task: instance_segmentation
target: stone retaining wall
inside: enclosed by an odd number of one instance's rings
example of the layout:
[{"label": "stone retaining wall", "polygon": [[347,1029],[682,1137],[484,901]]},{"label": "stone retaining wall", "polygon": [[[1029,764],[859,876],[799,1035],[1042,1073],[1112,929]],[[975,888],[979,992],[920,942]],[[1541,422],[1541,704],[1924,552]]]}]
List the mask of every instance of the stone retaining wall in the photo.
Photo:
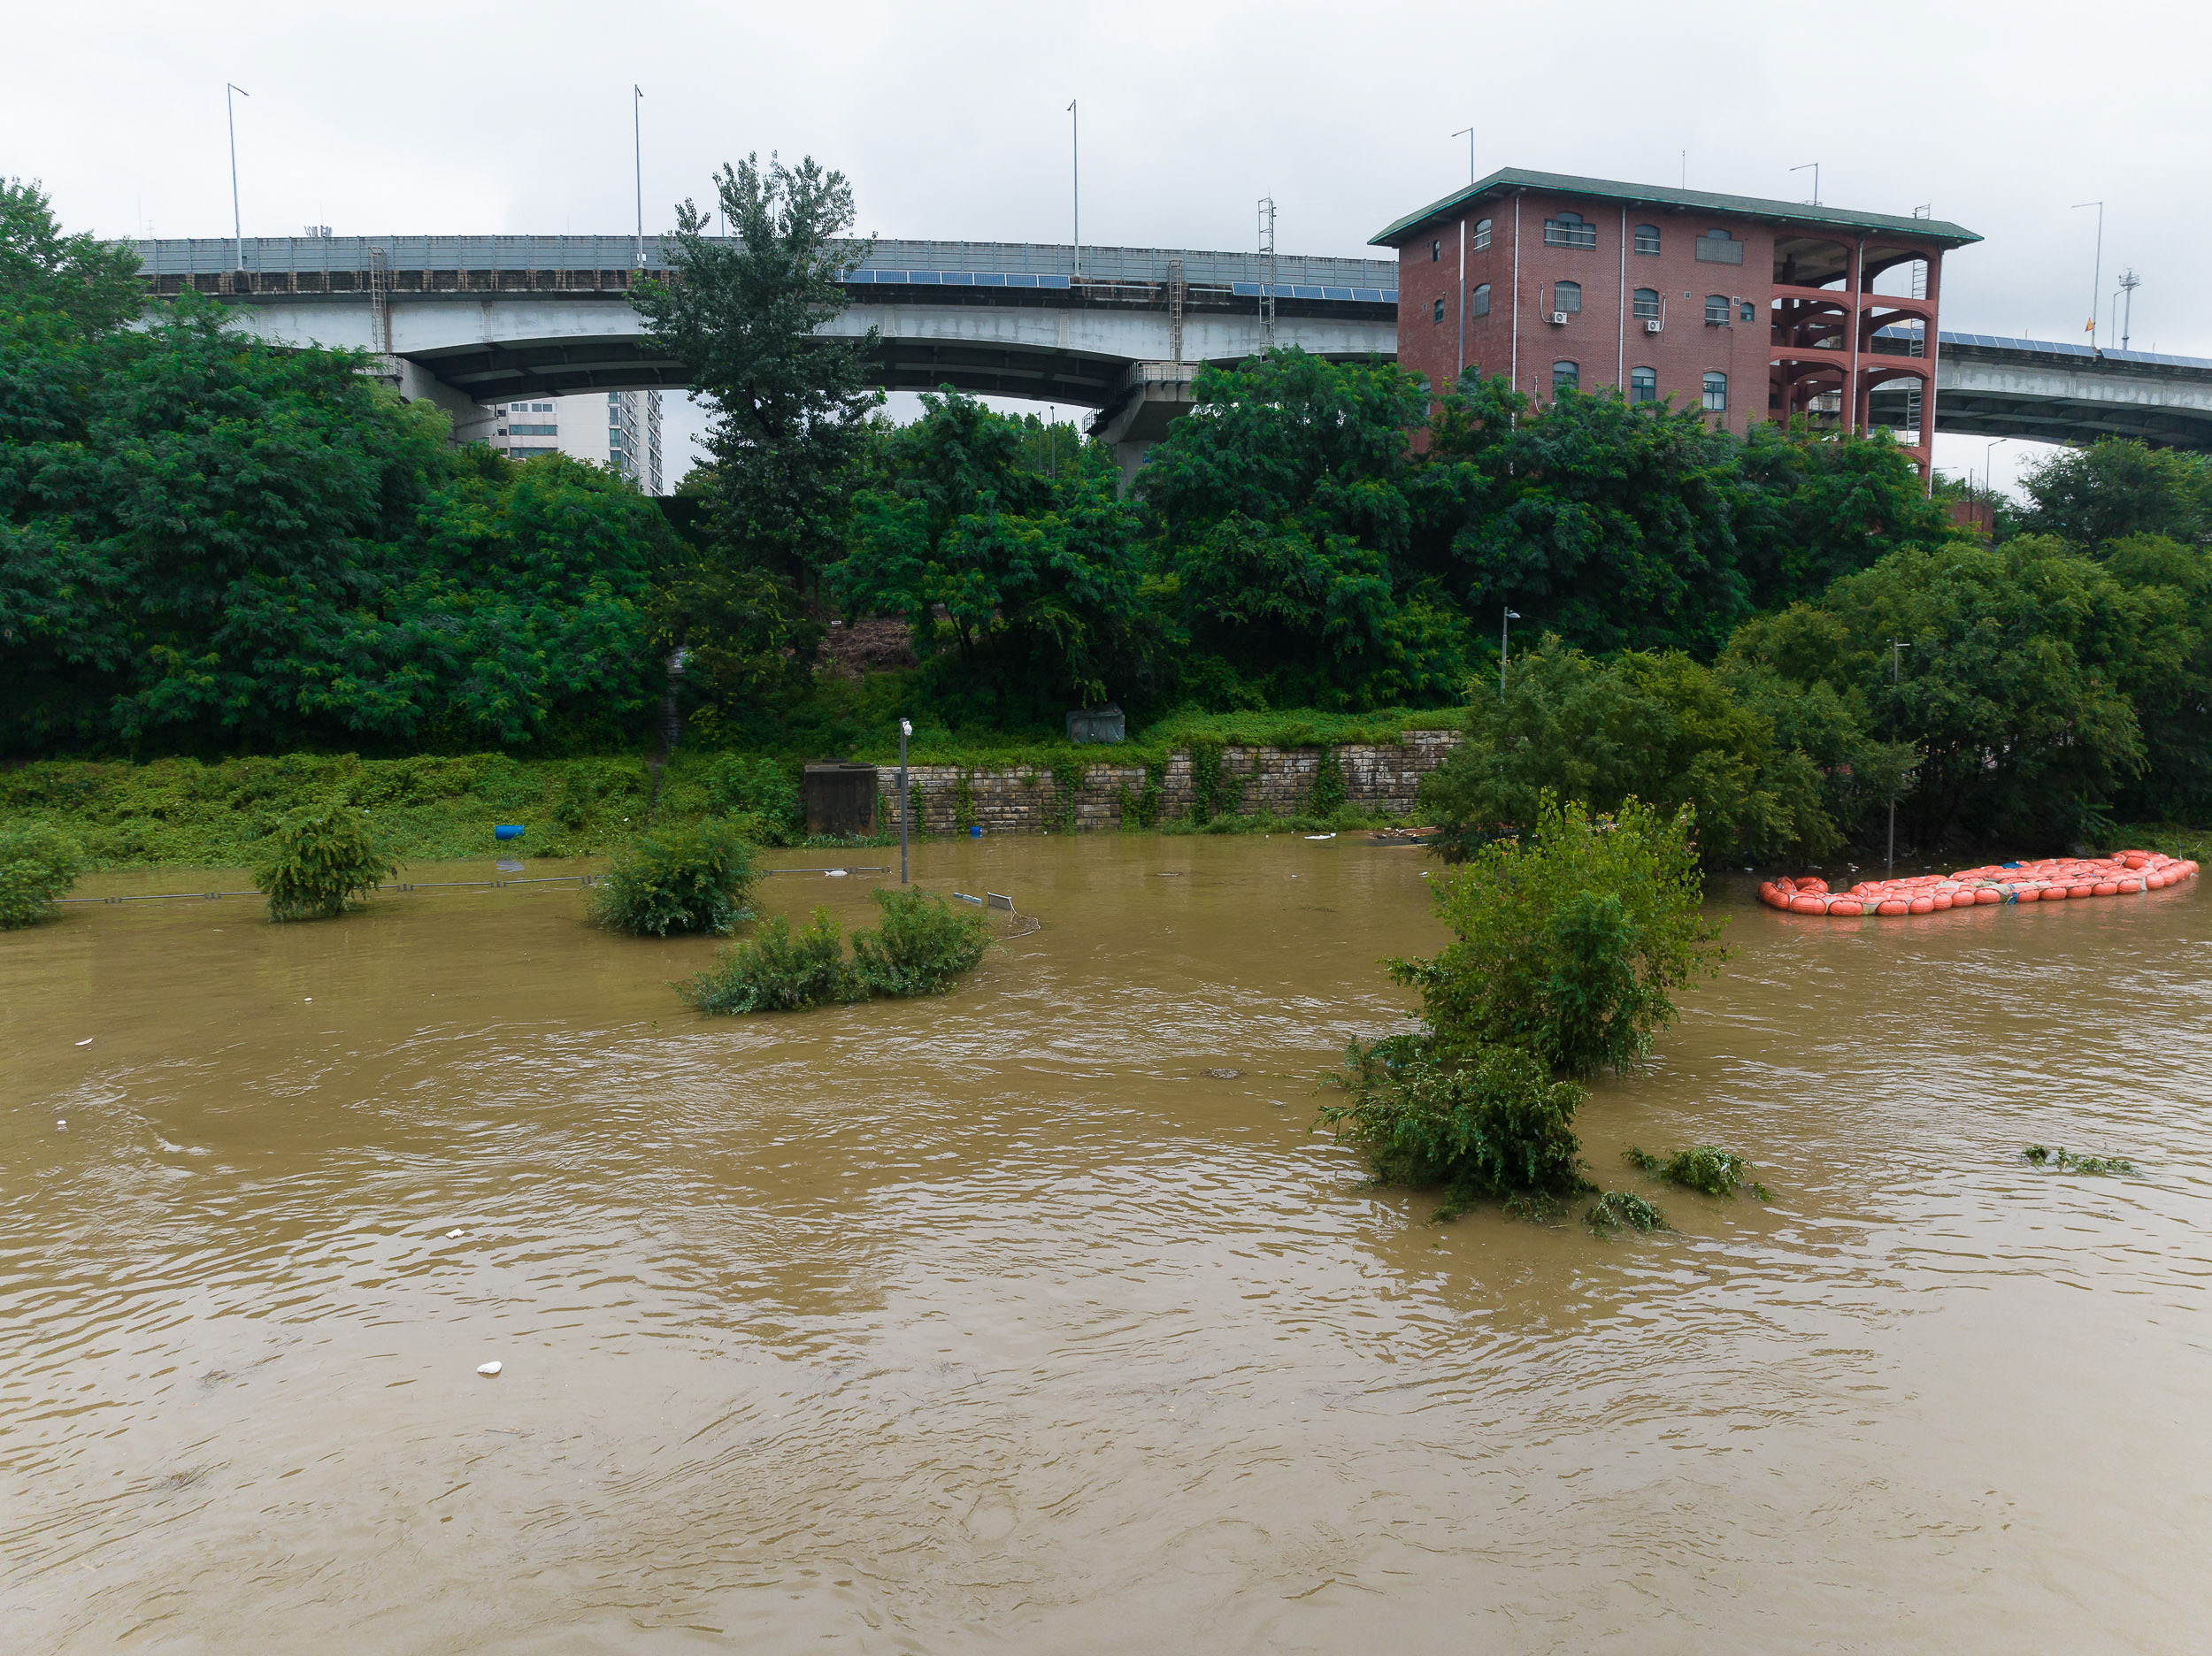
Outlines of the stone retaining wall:
[{"label": "stone retaining wall", "polygon": [[[957,766],[915,764],[908,770],[913,826],[917,832],[949,834],[960,832],[958,787],[964,773],[968,778],[972,819],[990,833],[1037,833],[1061,825],[1057,784],[1049,772],[1018,768],[965,771]],[[1409,731],[1397,745],[1348,744],[1333,748],[1342,770],[1348,803],[1368,811],[1402,815],[1411,810],[1419,782],[1463,739],[1458,731]],[[1238,812],[1293,815],[1304,811],[1324,748],[1227,747],[1223,749],[1223,773],[1238,780]],[[1073,824],[1079,832],[1119,828],[1123,794],[1136,800],[1149,784],[1145,766],[1101,762],[1087,765],[1073,803]],[[1170,755],[1161,783],[1161,820],[1186,816],[1194,793],[1192,758],[1186,749]],[[884,826],[896,827],[898,771],[894,764],[877,770]]]}]

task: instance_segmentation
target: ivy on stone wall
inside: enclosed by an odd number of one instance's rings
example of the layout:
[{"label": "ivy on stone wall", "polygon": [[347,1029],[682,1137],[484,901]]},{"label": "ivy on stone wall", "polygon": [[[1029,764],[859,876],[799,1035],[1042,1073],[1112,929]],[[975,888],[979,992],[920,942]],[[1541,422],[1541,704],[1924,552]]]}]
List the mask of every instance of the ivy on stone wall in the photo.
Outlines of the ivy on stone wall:
[{"label": "ivy on stone wall", "polygon": [[1331,816],[1346,803],[1348,796],[1345,775],[1335,749],[1325,748],[1317,763],[1307,804],[1308,814],[1317,816]]}]

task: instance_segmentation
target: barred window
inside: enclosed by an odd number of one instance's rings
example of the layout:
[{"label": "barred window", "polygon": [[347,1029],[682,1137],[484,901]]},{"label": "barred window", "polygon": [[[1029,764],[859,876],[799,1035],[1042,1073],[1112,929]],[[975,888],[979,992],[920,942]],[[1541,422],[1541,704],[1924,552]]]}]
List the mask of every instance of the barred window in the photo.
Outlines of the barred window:
[{"label": "barred window", "polygon": [[1703,374],[1702,387],[1702,406],[1706,411],[1725,412],[1727,407],[1727,376],[1724,372],[1708,372]]},{"label": "barred window", "polygon": [[1491,288],[1489,283],[1477,285],[1470,295],[1470,314],[1473,317],[1487,316],[1491,307]]},{"label": "barred window", "polygon": [[1657,226],[1647,224],[1636,226],[1633,234],[1633,249],[1637,254],[1657,255],[1661,250],[1660,231]]},{"label": "barred window", "polygon": [[1479,251],[1486,249],[1491,244],[1492,219],[1483,218],[1474,224],[1471,245],[1473,250]]},{"label": "barred window", "polygon": [[1553,309],[1556,311],[1572,315],[1580,313],[1582,307],[1582,290],[1578,282],[1561,281],[1554,284],[1554,301]]},{"label": "barred window", "polygon": [[1543,239],[1546,245],[1588,249],[1595,247],[1595,226],[1585,221],[1578,213],[1563,212],[1545,221]]},{"label": "barred window", "polygon": [[1631,370],[1629,401],[1632,403],[1652,402],[1657,399],[1657,377],[1655,370],[1649,367],[1640,366]]},{"label": "barred window", "polygon": [[1728,295],[1709,295],[1705,302],[1704,312],[1706,322],[1710,325],[1727,326],[1730,320],[1731,303]]},{"label": "barred window", "polygon": [[1634,291],[1632,305],[1632,317],[1643,320],[1656,320],[1661,318],[1661,302],[1658,291],[1648,288],[1639,288]]},{"label": "barred window", "polygon": [[1552,366],[1551,376],[1552,390],[1555,395],[1563,389],[1578,389],[1579,365],[1573,361],[1555,361]]}]

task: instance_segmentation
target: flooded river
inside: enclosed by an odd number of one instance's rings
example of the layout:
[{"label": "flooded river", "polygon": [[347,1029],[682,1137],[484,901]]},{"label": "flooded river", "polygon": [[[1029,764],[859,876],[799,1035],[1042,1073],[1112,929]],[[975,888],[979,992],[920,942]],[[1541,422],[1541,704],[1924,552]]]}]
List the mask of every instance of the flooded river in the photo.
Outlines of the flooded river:
[{"label": "flooded river", "polygon": [[[270,928],[250,901],[91,907],[1,940],[0,1621],[7,1649],[559,1651],[2184,1650],[2212,1639],[2211,906],[2192,887],[2144,897],[1853,925],[1767,913],[1740,875],[1714,888],[1741,957],[1692,997],[1652,1074],[1598,1087],[1580,1125],[1595,1176],[1660,1200],[1676,1230],[1615,1242],[1481,1212],[1432,1224],[1433,1198],[1369,1188],[1353,1155],[1313,1135],[1310,1078],[1352,1033],[1386,1030],[1407,1003],[1375,961],[1436,946],[1421,855],[1351,841],[1095,838],[927,845],[915,870],[932,886],[1007,891],[1042,921],[949,998],[747,1020],[696,1018],[665,987],[712,949],[594,934],[572,886],[394,894],[344,923]],[[1720,1203],[1639,1181],[1619,1153],[1703,1141],[1751,1155],[1775,1200]],[[777,880],[770,906],[866,919],[866,878]],[[2137,1178],[2053,1176],[2018,1159],[2029,1141],[2132,1159]],[[173,872],[104,878],[92,890],[178,890],[219,879]]]}]

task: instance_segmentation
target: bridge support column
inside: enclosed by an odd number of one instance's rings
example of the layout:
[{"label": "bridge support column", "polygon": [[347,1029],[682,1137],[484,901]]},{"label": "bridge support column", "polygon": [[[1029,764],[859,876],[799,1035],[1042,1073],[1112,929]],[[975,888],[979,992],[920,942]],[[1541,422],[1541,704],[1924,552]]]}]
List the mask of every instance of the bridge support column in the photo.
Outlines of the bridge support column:
[{"label": "bridge support column", "polygon": [[1198,364],[1142,362],[1132,364],[1115,398],[1093,421],[1091,435],[1113,444],[1123,474],[1122,491],[1127,493],[1151,448],[1165,434],[1170,424],[1194,405],[1192,387]]},{"label": "bridge support column", "polygon": [[388,355],[377,356],[372,375],[391,386],[407,401],[428,401],[447,412],[452,420],[452,441],[457,445],[486,441],[495,433],[496,418],[482,404],[442,381],[422,366],[406,357]]}]

